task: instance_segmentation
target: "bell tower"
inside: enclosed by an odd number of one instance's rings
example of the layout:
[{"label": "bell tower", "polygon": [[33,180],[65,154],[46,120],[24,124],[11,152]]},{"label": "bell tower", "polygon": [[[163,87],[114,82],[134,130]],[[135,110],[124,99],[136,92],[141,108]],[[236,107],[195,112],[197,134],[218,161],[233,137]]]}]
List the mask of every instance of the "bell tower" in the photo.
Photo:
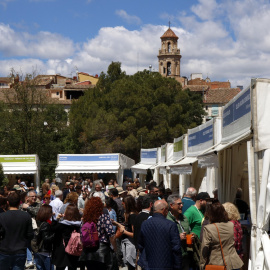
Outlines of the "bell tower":
[{"label": "bell tower", "polygon": [[180,49],[178,49],[178,37],[171,29],[169,23],[169,27],[167,31],[160,37],[161,39],[161,48],[159,51],[158,59],[159,63],[159,73],[163,76],[165,77],[180,78],[180,60],[182,56],[180,54]]}]

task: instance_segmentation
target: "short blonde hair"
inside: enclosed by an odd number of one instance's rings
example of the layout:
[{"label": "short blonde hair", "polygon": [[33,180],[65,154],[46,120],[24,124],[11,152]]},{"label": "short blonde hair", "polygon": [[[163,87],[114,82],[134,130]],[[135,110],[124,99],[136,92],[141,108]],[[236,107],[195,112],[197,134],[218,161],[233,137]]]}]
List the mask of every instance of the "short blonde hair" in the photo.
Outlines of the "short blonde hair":
[{"label": "short blonde hair", "polygon": [[225,209],[228,214],[229,220],[240,220],[240,216],[239,212],[237,208],[233,203],[227,202],[223,204],[223,205]]}]

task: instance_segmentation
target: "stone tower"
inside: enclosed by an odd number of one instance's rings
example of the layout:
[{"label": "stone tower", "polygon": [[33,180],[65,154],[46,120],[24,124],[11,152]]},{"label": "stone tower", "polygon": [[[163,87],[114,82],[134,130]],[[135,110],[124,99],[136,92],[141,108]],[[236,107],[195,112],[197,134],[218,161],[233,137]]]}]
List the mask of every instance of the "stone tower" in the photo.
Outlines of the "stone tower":
[{"label": "stone tower", "polygon": [[161,36],[161,48],[159,51],[158,59],[159,61],[159,72],[162,76],[167,77],[180,78],[180,61],[181,57],[180,53],[180,49],[178,49],[178,36],[172,31],[170,27],[169,27],[167,31]]}]

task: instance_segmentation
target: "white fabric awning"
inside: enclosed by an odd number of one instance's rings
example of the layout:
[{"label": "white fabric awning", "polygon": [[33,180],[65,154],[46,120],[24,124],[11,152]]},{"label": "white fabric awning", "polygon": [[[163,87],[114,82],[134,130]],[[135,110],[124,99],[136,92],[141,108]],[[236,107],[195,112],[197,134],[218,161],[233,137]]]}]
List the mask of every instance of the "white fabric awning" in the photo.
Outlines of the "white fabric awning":
[{"label": "white fabric awning", "polygon": [[154,165],[148,164],[137,163],[136,165],[135,163],[135,165],[131,167],[132,172],[134,172],[140,174],[146,174],[148,169],[149,169]]},{"label": "white fabric awning", "polygon": [[3,166],[3,171],[5,175],[14,174],[36,174],[37,172],[37,167],[35,166],[7,166]]},{"label": "white fabric awning", "polygon": [[250,137],[250,131],[243,134],[234,140],[230,142],[226,143],[221,143],[215,146],[197,157],[198,159],[198,166],[203,168],[208,167],[218,167],[218,157],[217,153],[237,143]]},{"label": "white fabric awning", "polygon": [[61,166],[57,166],[55,172],[58,173],[66,174],[73,173],[118,173],[119,171],[120,166],[118,165],[97,166],[67,166],[59,165]]},{"label": "white fabric awning", "polygon": [[170,173],[173,174],[191,174],[192,172],[192,164],[197,161],[197,158],[193,157],[186,157],[184,158],[178,162],[177,162],[170,166]]}]

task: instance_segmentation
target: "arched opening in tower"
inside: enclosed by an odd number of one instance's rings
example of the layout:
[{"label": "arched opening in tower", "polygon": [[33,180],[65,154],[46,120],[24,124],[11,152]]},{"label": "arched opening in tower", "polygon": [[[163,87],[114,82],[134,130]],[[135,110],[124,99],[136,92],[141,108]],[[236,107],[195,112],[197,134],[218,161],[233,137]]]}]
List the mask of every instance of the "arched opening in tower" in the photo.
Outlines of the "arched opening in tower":
[{"label": "arched opening in tower", "polygon": [[167,64],[167,76],[171,75],[171,64],[169,61]]}]

